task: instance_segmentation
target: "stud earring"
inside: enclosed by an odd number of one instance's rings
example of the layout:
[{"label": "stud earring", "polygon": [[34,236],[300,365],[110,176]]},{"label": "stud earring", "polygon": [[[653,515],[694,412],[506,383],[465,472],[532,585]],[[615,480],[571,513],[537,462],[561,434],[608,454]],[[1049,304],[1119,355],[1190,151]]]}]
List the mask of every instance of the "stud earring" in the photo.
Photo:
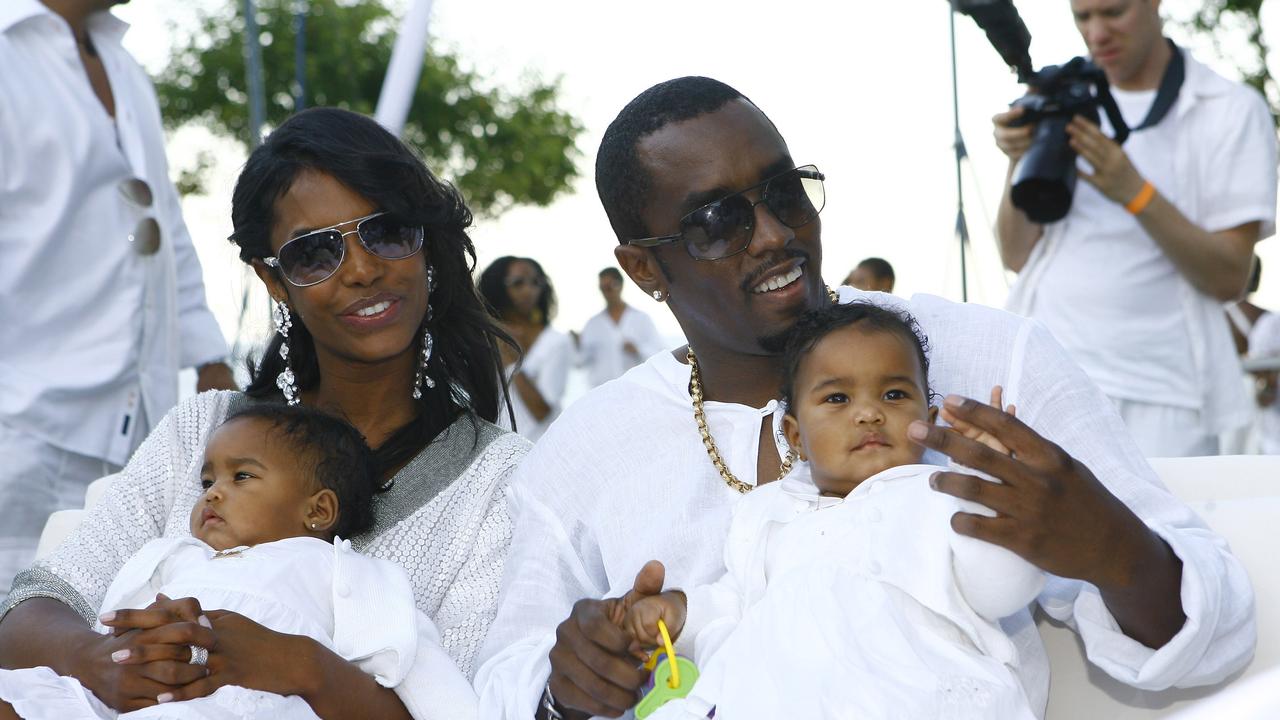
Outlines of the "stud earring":
[{"label": "stud earring", "polygon": [[310,529],[314,531],[315,530],[317,529],[317,524],[313,522],[313,523],[310,524]]},{"label": "stud earring", "polygon": [[430,295],[434,288],[434,269],[432,265],[427,265],[427,284],[428,300],[424,326],[420,363],[415,375],[414,385],[411,398],[418,401],[422,396],[422,387],[425,383],[427,388],[431,389],[435,388],[435,382],[427,373],[427,367],[433,352],[434,340],[429,328],[433,317],[433,312],[430,302]]},{"label": "stud earring", "polygon": [[652,292],[652,296],[656,302],[663,302],[665,298],[664,293],[660,290],[656,290]]},{"label": "stud earring", "polygon": [[290,311],[286,303],[280,300],[273,300],[272,309],[273,322],[276,330],[282,337],[279,354],[284,364],[284,369],[277,377],[276,382],[277,386],[282,392],[288,405],[296,405],[300,402],[297,395],[296,378],[289,364],[289,331],[292,326]]}]

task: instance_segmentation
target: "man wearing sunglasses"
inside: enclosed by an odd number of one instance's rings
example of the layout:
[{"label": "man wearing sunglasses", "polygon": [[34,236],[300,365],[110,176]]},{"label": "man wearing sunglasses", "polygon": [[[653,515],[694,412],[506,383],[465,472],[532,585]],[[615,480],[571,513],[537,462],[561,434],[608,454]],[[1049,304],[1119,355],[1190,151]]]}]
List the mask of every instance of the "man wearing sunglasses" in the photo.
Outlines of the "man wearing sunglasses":
[{"label": "man wearing sunglasses", "polygon": [[179,198],[168,176],[160,114],[149,78],[120,44],[128,26],[109,13],[113,0],[5,0],[0,3],[0,523],[0,599],[7,595],[13,575],[30,565],[45,518],[54,510],[83,504],[86,484],[118,469],[177,400],[179,367],[197,367],[199,389],[234,388],[224,337],[206,303],[200,265],[182,219]]},{"label": "man wearing sunglasses", "polygon": [[[991,484],[959,469],[933,477],[935,490],[977,502],[1000,513],[997,517],[957,514],[956,531],[1006,547],[1052,575],[1039,602],[1049,615],[1077,624],[1094,663],[1122,681],[1149,689],[1216,682],[1249,660],[1255,637],[1251,593],[1244,569],[1193,513],[1161,488],[1107,401],[1040,326],[1000,311],[920,295],[909,301],[847,288],[830,294],[821,281],[822,172],[792,158],[779,132],[761,110],[732,88],[706,78],[682,78],[652,87],[630,103],[606,131],[597,160],[597,187],[620,244],[614,253],[633,282],[670,308],[689,339],[689,347],[656,355],[621,379],[596,389],[568,409],[524,461],[512,482],[516,525],[501,603],[476,680],[484,718],[628,717],[644,679],[628,636],[612,621],[629,597],[712,582],[721,575],[728,519],[742,493],[792,472],[806,472],[779,437],[780,345],[799,314],[827,303],[869,299],[914,315],[930,340],[931,381],[952,414],[990,433],[1013,451],[1012,457],[997,454],[949,429],[916,423],[911,436],[930,450],[927,462],[945,464],[947,457],[1003,481]],[[1050,671],[1030,613],[1026,609],[1006,622],[1020,655],[1018,671],[1032,706],[1044,712]],[[965,398],[986,397],[995,384],[1018,409],[1018,418]],[[695,637],[699,610],[690,606],[683,637]]]}]

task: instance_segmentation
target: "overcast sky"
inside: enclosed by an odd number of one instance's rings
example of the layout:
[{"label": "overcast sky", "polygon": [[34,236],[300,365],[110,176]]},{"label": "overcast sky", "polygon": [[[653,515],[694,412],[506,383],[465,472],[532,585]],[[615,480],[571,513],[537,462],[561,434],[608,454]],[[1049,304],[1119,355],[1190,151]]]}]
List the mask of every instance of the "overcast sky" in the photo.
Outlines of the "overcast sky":
[{"label": "overcast sky", "polygon": [[[824,212],[824,275],[834,284],[861,258],[878,254],[896,266],[900,294],[927,292],[960,299],[959,258],[954,232],[956,200],[948,4],[942,0],[768,3],[762,0],[651,0],[642,4],[587,0],[435,0],[430,29],[433,43],[454,51],[497,85],[531,74],[562,78],[565,104],[587,127],[580,141],[582,177],[573,191],[546,208],[520,208],[473,230],[482,265],[505,253],[534,256],[546,267],[562,300],[557,327],[578,329],[600,306],[594,274],[613,261],[614,238],[594,193],[592,173],[596,148],[605,127],[628,100],[653,83],[683,75],[706,74],[735,86],[769,114],[784,135],[798,164],[815,163],[827,176],[827,206]],[[969,18],[957,17],[961,129],[972,158],[963,173],[972,241],[969,257],[970,300],[1000,306],[1006,297],[1008,280],[1000,267],[990,228],[1002,187],[1006,161],[991,142],[990,117],[1022,91]],[[230,190],[243,155],[231,143],[222,144],[223,161],[210,178],[210,197],[189,198],[184,209],[205,269],[210,302],[229,336],[235,329],[243,273],[227,242]],[[1018,6],[1033,36],[1032,55],[1037,65],[1061,62],[1085,51],[1072,23],[1068,0],[1023,0]],[[163,0],[136,0],[115,12],[135,25],[125,44],[152,72],[164,66],[169,48],[165,21],[189,19],[192,4]],[[1280,307],[1280,255],[1271,240],[1260,247],[1272,273],[1264,278],[1263,303]],[[171,164],[181,167],[207,138],[199,131],[173,136],[169,148]],[[627,300],[651,312],[668,334],[679,332],[670,314],[629,286]],[[1234,68],[1198,45],[1192,45],[1211,65],[1234,78]],[[1194,2],[1166,0],[1166,14],[1183,14]],[[1169,29],[1176,40],[1186,37],[1176,28]],[[262,313],[250,313],[260,329]]]}]

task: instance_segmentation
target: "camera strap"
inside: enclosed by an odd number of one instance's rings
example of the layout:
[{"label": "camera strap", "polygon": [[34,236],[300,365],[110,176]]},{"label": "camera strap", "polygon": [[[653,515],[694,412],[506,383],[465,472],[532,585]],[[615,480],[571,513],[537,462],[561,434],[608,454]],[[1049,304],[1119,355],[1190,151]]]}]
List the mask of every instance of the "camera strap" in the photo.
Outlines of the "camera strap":
[{"label": "camera strap", "polygon": [[1164,72],[1154,101],[1145,118],[1139,126],[1131,129],[1133,133],[1156,125],[1163,120],[1176,101],[1185,78],[1185,63],[1182,52],[1178,46],[1171,40],[1165,39],[1173,54]]}]

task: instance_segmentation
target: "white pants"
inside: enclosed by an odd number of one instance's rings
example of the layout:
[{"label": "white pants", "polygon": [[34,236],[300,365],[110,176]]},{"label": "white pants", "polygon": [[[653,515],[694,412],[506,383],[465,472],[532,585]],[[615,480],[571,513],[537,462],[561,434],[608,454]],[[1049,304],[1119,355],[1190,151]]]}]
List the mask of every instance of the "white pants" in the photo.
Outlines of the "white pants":
[{"label": "white pants", "polygon": [[119,467],[103,460],[84,456],[55,447],[34,436],[0,422],[0,603],[7,597],[14,576],[31,565],[41,532],[50,514],[56,510],[83,507],[86,487],[94,480],[118,471]]},{"label": "white pants", "polygon": [[1220,452],[1218,436],[1205,433],[1199,410],[1114,398],[1110,398],[1145,457],[1176,457],[1216,455]]}]

